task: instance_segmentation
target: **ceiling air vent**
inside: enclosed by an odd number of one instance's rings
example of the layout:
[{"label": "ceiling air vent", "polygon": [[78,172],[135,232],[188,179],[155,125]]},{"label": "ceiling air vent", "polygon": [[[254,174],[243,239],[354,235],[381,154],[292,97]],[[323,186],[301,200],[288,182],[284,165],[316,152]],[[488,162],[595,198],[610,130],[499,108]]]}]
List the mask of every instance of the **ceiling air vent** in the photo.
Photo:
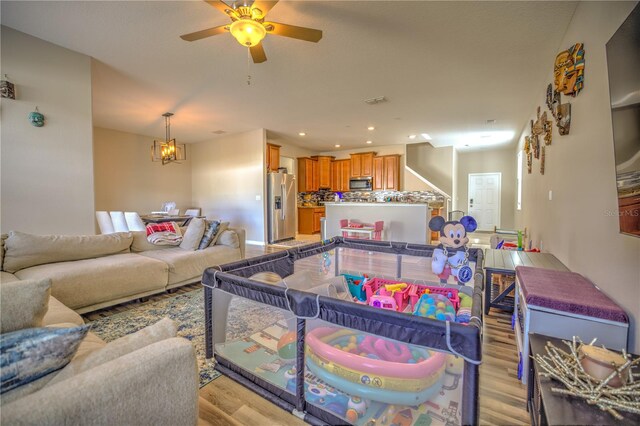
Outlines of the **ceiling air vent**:
[{"label": "ceiling air vent", "polygon": [[227,133],[226,131],[222,130],[215,130],[217,131],[213,131],[212,133],[217,135],[221,135]]},{"label": "ceiling air vent", "polygon": [[365,100],[364,102],[369,105],[373,105],[381,103],[386,102],[388,101],[385,96],[382,96],[378,97]]}]

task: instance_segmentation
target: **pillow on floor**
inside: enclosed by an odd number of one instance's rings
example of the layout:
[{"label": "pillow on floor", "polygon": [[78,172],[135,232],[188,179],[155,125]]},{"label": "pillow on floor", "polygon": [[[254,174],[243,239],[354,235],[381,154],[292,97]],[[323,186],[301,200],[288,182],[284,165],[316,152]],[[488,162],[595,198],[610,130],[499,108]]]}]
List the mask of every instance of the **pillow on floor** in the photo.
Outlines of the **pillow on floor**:
[{"label": "pillow on floor", "polygon": [[2,283],[0,287],[0,333],[5,333],[28,328],[41,327],[44,315],[47,313],[49,301],[51,283],[50,279],[42,279],[40,280],[27,280]]},{"label": "pillow on floor", "polygon": [[174,321],[168,318],[164,318],[156,323],[143,329],[110,342],[104,347],[84,355],[80,355],[75,358],[52,379],[46,386],[50,386],[95,367],[152,344],[169,338],[176,337],[177,333],[177,327]]},{"label": "pillow on floor", "polygon": [[205,230],[201,240],[198,246],[198,250],[204,249],[208,247],[213,239],[216,235],[220,226],[220,220],[205,220]]},{"label": "pillow on floor", "polygon": [[67,365],[75,353],[80,343],[89,330],[89,326],[85,325],[71,328],[36,328],[26,329],[0,335],[0,364],[2,368],[0,372],[0,394],[34,381]]},{"label": "pillow on floor", "polygon": [[193,251],[197,249],[205,231],[205,219],[201,218],[194,218],[190,221],[179,248],[186,250]]}]

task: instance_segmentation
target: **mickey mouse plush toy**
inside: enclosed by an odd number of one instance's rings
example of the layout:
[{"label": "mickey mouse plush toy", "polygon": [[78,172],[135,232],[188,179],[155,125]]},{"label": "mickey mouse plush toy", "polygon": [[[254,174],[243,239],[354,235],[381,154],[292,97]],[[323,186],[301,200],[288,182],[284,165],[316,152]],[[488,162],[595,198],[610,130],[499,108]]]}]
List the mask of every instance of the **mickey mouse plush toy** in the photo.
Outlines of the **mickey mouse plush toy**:
[{"label": "mickey mouse plush toy", "polygon": [[471,280],[473,272],[468,265],[468,250],[466,246],[469,240],[467,233],[475,231],[477,227],[477,222],[472,216],[464,216],[458,221],[446,221],[442,216],[434,216],[429,223],[429,228],[435,232],[439,232],[439,240],[441,244],[433,251],[432,266],[432,270],[434,274],[438,275],[442,283],[446,283],[449,276],[453,275],[457,281],[463,284]]}]

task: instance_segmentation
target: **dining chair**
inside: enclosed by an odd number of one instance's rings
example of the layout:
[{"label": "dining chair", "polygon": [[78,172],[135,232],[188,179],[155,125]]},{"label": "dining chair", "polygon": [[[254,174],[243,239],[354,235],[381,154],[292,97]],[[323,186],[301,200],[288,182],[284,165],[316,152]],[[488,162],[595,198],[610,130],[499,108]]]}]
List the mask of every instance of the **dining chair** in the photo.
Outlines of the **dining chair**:
[{"label": "dining chair", "polygon": [[115,232],[114,226],[111,217],[107,211],[96,211],[96,217],[101,234],[109,234]]},{"label": "dining chair", "polygon": [[199,208],[190,208],[192,209],[187,209],[184,214],[186,216],[191,216],[196,217],[200,216],[201,209]]},{"label": "dining chair", "polygon": [[129,230],[125,217],[124,213],[121,211],[111,211],[110,214],[113,225],[115,232],[128,232]]},{"label": "dining chair", "polygon": [[125,212],[124,214],[126,223],[129,231],[145,231],[146,227],[144,223],[137,212]]},{"label": "dining chair", "polygon": [[178,216],[179,214],[179,209],[171,209],[167,211],[167,214],[170,216]]}]

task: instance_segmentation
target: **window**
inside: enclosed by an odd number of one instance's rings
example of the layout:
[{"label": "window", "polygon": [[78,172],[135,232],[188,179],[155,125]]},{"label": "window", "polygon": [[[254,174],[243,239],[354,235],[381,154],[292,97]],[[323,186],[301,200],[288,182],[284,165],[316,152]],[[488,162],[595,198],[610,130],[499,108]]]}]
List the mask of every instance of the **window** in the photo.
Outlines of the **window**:
[{"label": "window", "polygon": [[522,185],[523,163],[523,151],[519,151],[517,155],[517,210],[522,210]]}]

